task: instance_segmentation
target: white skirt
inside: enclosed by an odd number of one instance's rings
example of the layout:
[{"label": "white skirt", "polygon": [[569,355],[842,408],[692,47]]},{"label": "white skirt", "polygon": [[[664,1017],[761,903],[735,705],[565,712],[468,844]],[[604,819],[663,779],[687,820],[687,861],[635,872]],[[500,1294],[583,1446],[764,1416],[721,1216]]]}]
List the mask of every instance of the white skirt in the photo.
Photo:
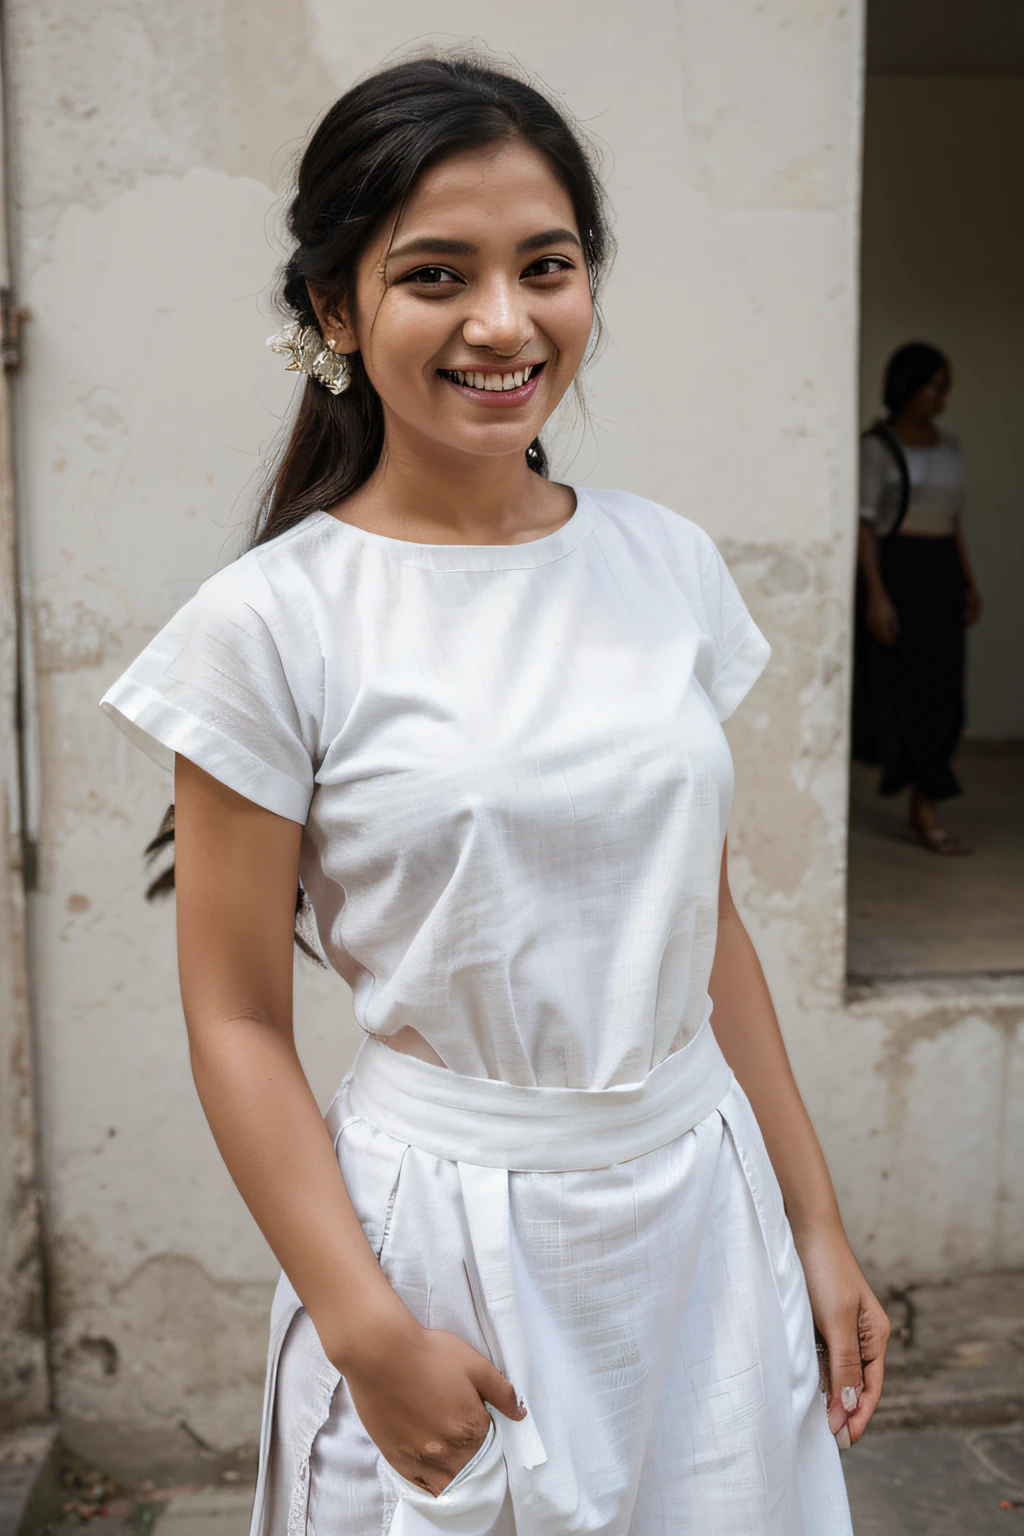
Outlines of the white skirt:
[{"label": "white skirt", "polygon": [[705,1023],[695,1039],[637,1085],[604,1090],[536,1089],[461,1077],[367,1041],[327,1115],[354,1207],[387,1278],[423,1325],[455,1332],[498,1364],[527,1403],[528,1417],[516,1424],[494,1411],[487,1442],[439,1500],[400,1478],[372,1444],[291,1285],[282,1277],[274,1307],[258,1484],[251,1536],[742,1536],[853,1536],[844,1483],[821,1392],[807,1290],[777,1184],[754,1116]]}]

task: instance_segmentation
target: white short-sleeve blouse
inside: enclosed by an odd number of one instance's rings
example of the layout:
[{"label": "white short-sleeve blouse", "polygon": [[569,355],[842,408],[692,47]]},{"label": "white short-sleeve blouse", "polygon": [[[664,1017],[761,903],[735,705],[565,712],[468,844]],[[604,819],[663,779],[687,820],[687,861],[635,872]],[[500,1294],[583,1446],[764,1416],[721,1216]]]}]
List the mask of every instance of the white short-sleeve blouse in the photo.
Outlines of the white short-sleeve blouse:
[{"label": "white short-sleeve blouse", "polygon": [[[909,478],[909,502],[899,529],[900,534],[937,537],[952,537],[964,512],[964,464],[958,440],[951,433],[941,432],[937,443],[930,446],[900,445]],[[860,518],[884,535],[895,523],[898,516],[903,487],[895,453],[877,435],[869,434],[862,438],[860,456]]]},{"label": "white short-sleeve blouse", "polygon": [[695,1034],[704,1016],[716,936],[719,866],[732,797],[732,763],[721,726],[763,669],[770,653],[712,540],[690,521],[632,494],[576,488],[577,511],[557,532],[532,542],[499,546],[423,545],[377,536],[319,512],[211,577],[105,694],[106,713],[161,761],[179,752],[261,807],[304,824],[300,867],[326,958],[352,986],[356,1017],[365,1030],[385,1036],[411,1025],[456,1072],[524,1084],[599,1088],[638,1080]]}]

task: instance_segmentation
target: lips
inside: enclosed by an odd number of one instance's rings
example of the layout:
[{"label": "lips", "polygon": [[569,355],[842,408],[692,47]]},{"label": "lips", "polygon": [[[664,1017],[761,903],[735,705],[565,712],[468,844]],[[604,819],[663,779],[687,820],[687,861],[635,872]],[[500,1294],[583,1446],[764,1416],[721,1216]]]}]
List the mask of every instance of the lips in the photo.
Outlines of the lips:
[{"label": "lips", "polygon": [[456,370],[438,369],[437,374],[465,397],[488,406],[509,406],[521,404],[532,397],[545,363],[526,364],[522,369],[487,373],[480,370]]}]

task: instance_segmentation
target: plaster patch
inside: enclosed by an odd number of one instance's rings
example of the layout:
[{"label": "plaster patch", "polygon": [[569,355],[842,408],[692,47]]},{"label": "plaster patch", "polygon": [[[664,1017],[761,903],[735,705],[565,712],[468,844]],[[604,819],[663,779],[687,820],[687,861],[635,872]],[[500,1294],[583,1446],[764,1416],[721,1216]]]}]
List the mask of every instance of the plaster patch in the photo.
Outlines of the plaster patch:
[{"label": "plaster patch", "polygon": [[[1010,1066],[1014,1049],[1024,1042],[1024,1010],[1019,1003],[936,997],[929,1001],[909,990],[892,996],[882,1018],[882,1043],[871,1062],[881,1087],[881,1154],[895,1176],[878,1184],[872,1235],[885,1252],[889,1273],[911,1279],[1019,1263],[1019,1235],[1006,1222],[1012,1194],[1013,1080]],[[860,1005],[852,1019],[859,1023]]]},{"label": "plaster patch", "polygon": [[59,1293],[57,1350],[60,1363],[60,1412],[74,1421],[129,1422],[172,1430],[184,1421],[203,1442],[221,1452],[252,1441],[256,1434],[264,1372],[271,1286],[215,1279],[195,1258],[182,1254],[158,1254],[147,1258],[121,1280],[110,1278],[98,1254],[77,1240],[62,1240],[57,1247],[56,1288]]},{"label": "plaster patch", "polygon": [[709,202],[724,207],[818,211],[843,208],[849,198],[848,145],[857,130],[852,109],[846,123],[838,126],[832,81],[844,64],[852,72],[859,47],[856,9],[812,0],[780,0],[768,6],[760,0],[724,0],[712,6],[704,0],[675,0],[683,89],[683,113],[697,184]]},{"label": "plaster patch", "polygon": [[58,0],[11,0],[5,7],[7,83],[24,141],[38,147],[15,184],[18,200],[28,219],[31,264],[59,212],[70,202],[97,208],[150,174],[182,174],[199,164],[272,185],[276,166],[283,171],[312,123],[336,94],[309,29],[305,6],[290,0],[268,0],[256,7],[239,0],[185,0],[171,8],[129,0],[109,0],[100,7],[77,10]]},{"label": "plaster patch", "polygon": [[933,1043],[946,1035],[964,1028],[971,1023],[982,1024],[1009,1040],[1024,1027],[1024,1015],[1021,1008],[1009,1004],[988,1006],[982,1014],[953,1003],[945,1006],[932,1006],[924,1012],[911,1017],[889,1016],[886,1020],[886,1045],[875,1066],[876,1072],[887,1081],[891,1088],[900,1091],[905,1087],[911,1072],[911,1058],[914,1050],[922,1042]]},{"label": "plaster patch", "polygon": [[67,672],[103,666],[108,646],[119,643],[119,631],[108,615],[89,607],[80,598],[58,604],[45,599],[36,603],[34,639],[36,665],[39,672]]},{"label": "plaster patch", "polygon": [[[773,647],[773,657],[752,701],[758,708],[740,710],[728,730],[738,761],[738,816],[734,847],[749,862],[751,883],[747,895],[761,906],[799,903],[803,889],[814,889],[813,903],[807,909],[808,928],[825,944],[831,968],[841,893],[832,873],[824,871],[819,853],[831,843],[836,810],[829,795],[818,791],[817,776],[829,772],[846,691],[836,688],[835,615],[821,589],[826,589],[830,552],[819,546],[801,549],[788,545],[726,541],[720,547],[754,615]],[[821,901],[823,878],[837,890],[834,915]]]},{"label": "plaster patch", "polygon": [[149,636],[241,542],[233,502],[248,481],[254,488],[261,470],[260,439],[271,440],[293,396],[293,381],[266,350],[265,339],[274,324],[265,301],[277,262],[264,228],[273,196],[256,181],[195,169],[183,177],[149,176],[96,209],[72,203],[63,211],[50,243],[48,261],[33,273],[26,291],[36,313],[21,386],[26,449],[35,465],[25,511],[33,530],[35,597],[44,607],[40,628],[53,643],[43,666],[65,666],[70,633],[79,659],[100,659],[105,641],[129,619]]}]

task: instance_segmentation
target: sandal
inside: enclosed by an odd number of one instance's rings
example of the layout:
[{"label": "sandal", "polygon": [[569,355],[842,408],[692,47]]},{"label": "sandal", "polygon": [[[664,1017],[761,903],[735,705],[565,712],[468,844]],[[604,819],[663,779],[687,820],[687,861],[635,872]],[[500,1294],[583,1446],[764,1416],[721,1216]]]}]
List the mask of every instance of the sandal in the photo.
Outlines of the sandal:
[{"label": "sandal", "polygon": [[935,828],[928,831],[912,826],[910,830],[918,842],[924,847],[937,854],[945,856],[963,856],[971,854],[973,850],[943,829]]}]

